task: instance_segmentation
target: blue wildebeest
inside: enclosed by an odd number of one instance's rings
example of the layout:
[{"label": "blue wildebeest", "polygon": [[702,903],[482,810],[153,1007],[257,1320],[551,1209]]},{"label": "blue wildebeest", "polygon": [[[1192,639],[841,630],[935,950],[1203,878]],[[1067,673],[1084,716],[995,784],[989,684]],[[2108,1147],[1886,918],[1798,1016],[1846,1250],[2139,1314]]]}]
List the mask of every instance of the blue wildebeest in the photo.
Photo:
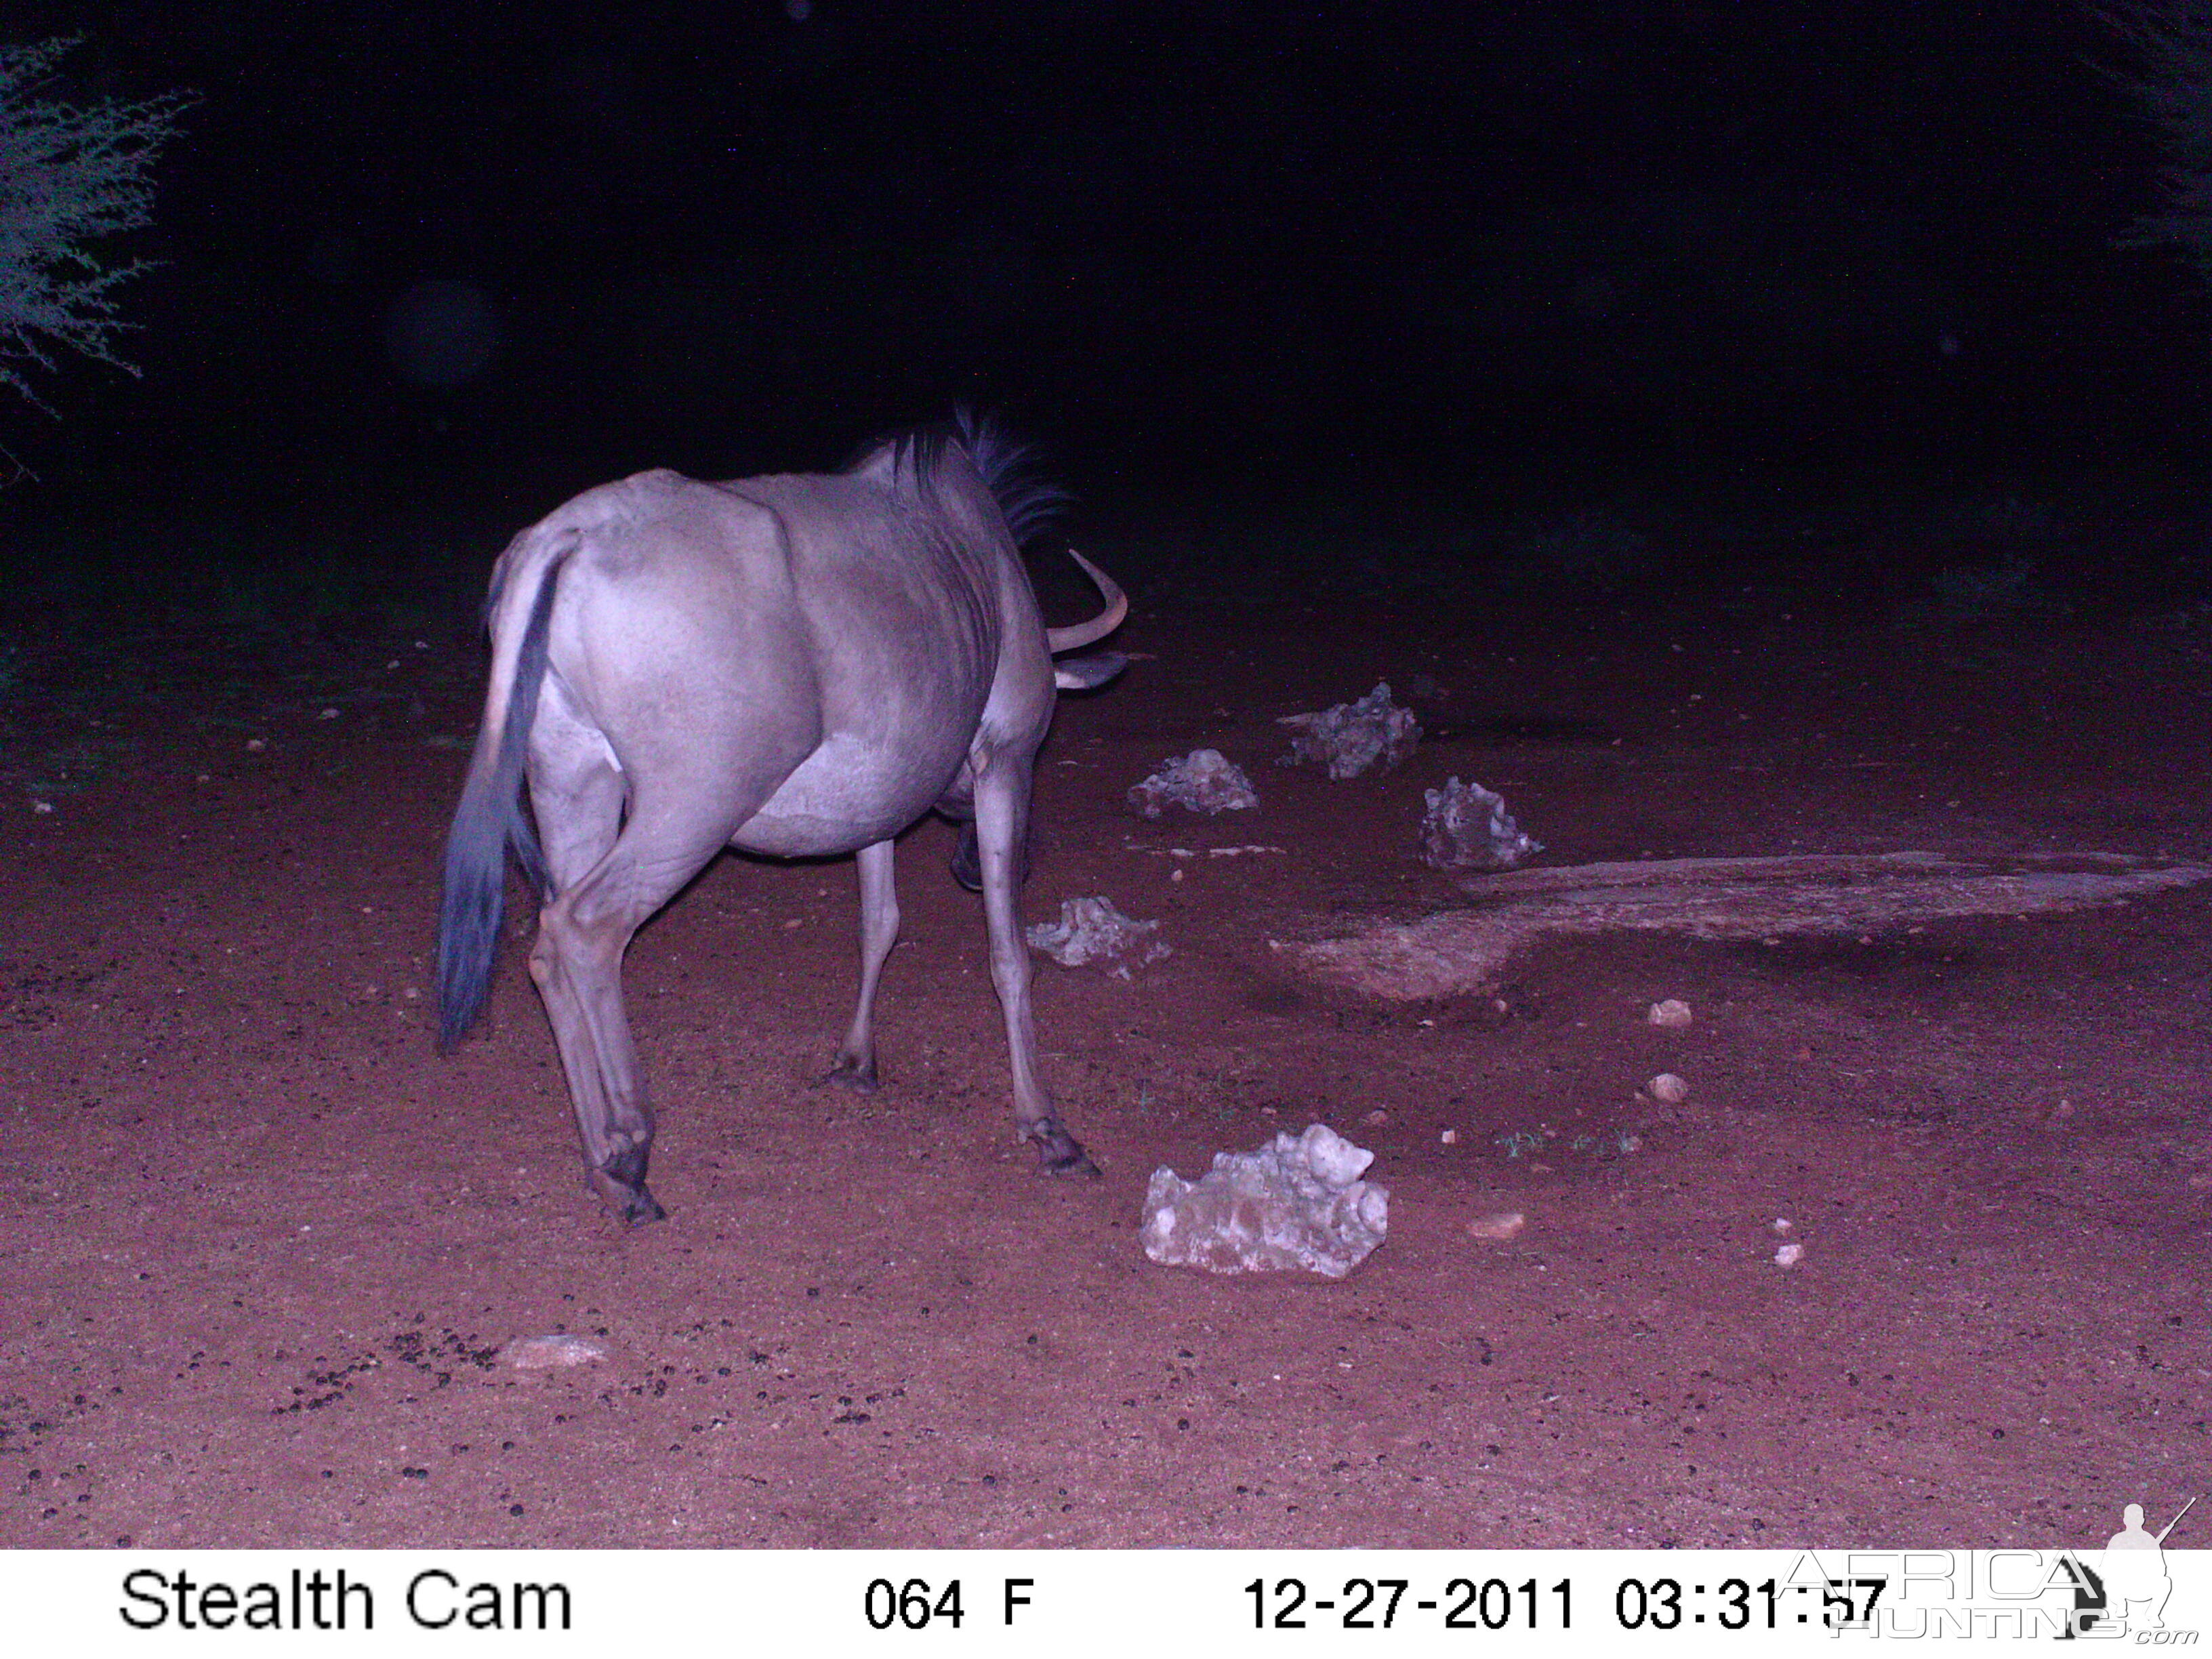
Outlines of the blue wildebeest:
[{"label": "blue wildebeest", "polygon": [[[1054,713],[1055,688],[1101,684],[1121,665],[1110,653],[1054,665],[1053,654],[1094,643],[1121,624],[1127,602],[1111,579],[1074,554],[1108,603],[1091,623],[1047,629],[1017,550],[1058,494],[1024,478],[1020,453],[988,424],[962,423],[881,441],[842,472],[708,483],[657,470],[587,491],[515,538],[495,567],[487,607],[493,655],[482,726],[447,842],[438,958],[442,1048],[450,1052],[480,1012],[487,993],[510,846],[544,896],[530,967],[553,1026],[593,1188],[624,1222],[652,1221],[665,1213],[646,1185],[653,1122],[622,998],[619,967],[634,932],[726,846],[778,858],[858,854],[861,938],[859,1001],[830,1075],[866,1089],[876,1083],[873,999],[900,921],[893,884],[893,838],[934,808],[968,821],[954,871],[981,882],[993,979],[1006,1018],[1018,1127],[1054,1173],[1097,1173],[1057,1115],[1038,1070],[1027,952],[1017,911],[1035,757]],[[520,808],[526,785],[537,832]]]}]

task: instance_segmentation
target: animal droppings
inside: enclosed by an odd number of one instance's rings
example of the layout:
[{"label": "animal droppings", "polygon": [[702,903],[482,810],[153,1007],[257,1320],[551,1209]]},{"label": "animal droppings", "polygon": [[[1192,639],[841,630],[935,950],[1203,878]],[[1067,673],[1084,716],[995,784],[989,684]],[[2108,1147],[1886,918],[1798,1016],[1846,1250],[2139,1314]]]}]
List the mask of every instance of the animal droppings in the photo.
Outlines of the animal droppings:
[{"label": "animal droppings", "polygon": [[1226,811],[1257,808],[1260,800],[1247,775],[1217,750],[1203,749],[1164,761],[1161,769],[1127,792],[1128,803],[1140,817],[1158,819],[1169,805],[1211,815]]},{"label": "animal droppings", "polygon": [[1645,1091],[1653,1100],[1666,1105],[1679,1105],[1689,1097],[1690,1087],[1686,1081],[1676,1074],[1662,1073],[1651,1079],[1645,1086]]},{"label": "animal droppings", "polygon": [[1439,872],[1506,870],[1544,849],[1520,828],[1500,795],[1473,782],[1463,784],[1455,775],[1444,789],[1425,791],[1426,810],[1421,830],[1421,861]]},{"label": "animal droppings", "polygon": [[1516,1238],[1523,1230],[1526,1223],[1525,1213],[1518,1212],[1499,1212],[1471,1219],[1466,1224],[1465,1230],[1469,1237],[1480,1239],[1504,1242]]},{"label": "animal droppings", "polygon": [[1651,1004],[1647,1014],[1648,1024],[1657,1027],[1678,1029],[1689,1027],[1693,1022],[1692,1010],[1686,1002],[1677,999],[1668,999]]},{"label": "animal droppings", "polygon": [[1416,746],[1422,732],[1412,711],[1392,704],[1389,684],[1380,682],[1370,693],[1355,702],[1336,705],[1325,711],[1278,717],[1277,723],[1291,729],[1293,752],[1278,762],[1282,765],[1310,764],[1323,769],[1330,780],[1341,781],[1355,778],[1379,763],[1385,770],[1394,768]]},{"label": "animal droppings", "polygon": [[1316,1122],[1296,1137],[1285,1132],[1255,1152],[1215,1154],[1212,1170],[1197,1182],[1184,1182],[1168,1166],[1155,1170],[1147,1192],[1140,1237],[1147,1256],[1157,1263],[1194,1267],[1218,1274],[1296,1268],[1340,1279],[1383,1241],[1388,1222],[1388,1190],[1360,1178],[1375,1156]]},{"label": "animal droppings", "polygon": [[1026,942],[1065,968],[1098,966],[1116,978],[1129,980],[1133,969],[1171,956],[1171,946],[1154,937],[1160,925],[1158,921],[1139,921],[1122,914],[1103,896],[1064,900],[1058,924],[1037,924],[1025,930]]},{"label": "animal droppings", "polygon": [[565,1334],[514,1338],[501,1347],[496,1356],[498,1362],[514,1369],[528,1370],[576,1366],[604,1360],[610,1355],[606,1345],[590,1338]]}]

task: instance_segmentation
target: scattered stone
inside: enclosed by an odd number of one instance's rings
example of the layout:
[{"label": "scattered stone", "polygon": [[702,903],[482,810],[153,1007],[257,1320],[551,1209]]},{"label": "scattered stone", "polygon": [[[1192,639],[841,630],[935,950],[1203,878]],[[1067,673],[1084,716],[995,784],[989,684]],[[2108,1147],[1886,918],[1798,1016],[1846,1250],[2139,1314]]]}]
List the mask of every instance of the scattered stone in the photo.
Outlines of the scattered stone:
[{"label": "scattered stone", "polygon": [[1777,1218],[1771,1224],[1772,1231],[1778,1235],[1787,1235],[1794,1230],[1794,1223],[1787,1218]]},{"label": "scattered stone", "polygon": [[1066,968],[1098,966],[1116,978],[1129,980],[1133,969],[1165,958],[1172,953],[1170,945],[1153,937],[1160,925],[1158,921],[1139,921],[1121,913],[1103,896],[1064,900],[1058,924],[1036,924],[1026,929],[1026,942]]},{"label": "scattered stone", "polygon": [[611,1352],[605,1344],[591,1338],[564,1334],[514,1338],[501,1347],[495,1358],[501,1364],[517,1370],[538,1370],[575,1366],[605,1360]]},{"label": "scattered stone", "polygon": [[250,752],[260,752],[265,750],[267,745],[265,740],[258,738],[246,740],[245,747]]},{"label": "scattered stone", "polygon": [[1297,1137],[1285,1132],[1255,1152],[1215,1154],[1212,1170],[1197,1182],[1184,1182],[1165,1165],[1154,1171],[1146,1197],[1141,1237],[1147,1257],[1164,1265],[1186,1265],[1223,1274],[1295,1267],[1340,1279],[1382,1242],[1387,1229],[1389,1191],[1360,1178],[1375,1156],[1316,1122]]},{"label": "scattered stone", "polygon": [[1522,830],[1498,794],[1474,783],[1463,784],[1454,775],[1444,789],[1425,791],[1426,811],[1421,829],[1422,862],[1445,872],[1504,870],[1541,851],[1543,847]]},{"label": "scattered stone", "polygon": [[1365,1114],[1362,1121],[1368,1127],[1385,1127],[1389,1121],[1389,1113],[1382,1109],[1375,1109]]},{"label": "scattered stone", "polygon": [[1777,1266],[1784,1268],[1794,1267],[1802,1257],[1804,1246],[1800,1243],[1791,1242],[1781,1244],[1776,1250],[1773,1259]]},{"label": "scattered stone", "polygon": [[1127,802],[1139,816],[1156,820],[1170,805],[1211,815],[1226,811],[1257,808],[1258,796],[1246,774],[1216,750],[1203,749],[1164,762],[1161,769],[1127,792]]},{"label": "scattered stone", "polygon": [[31,804],[33,813],[39,815],[51,814],[55,811],[52,803],[44,799],[33,799]]},{"label": "scattered stone", "polygon": [[1456,1145],[1459,1138],[1458,1131],[1455,1128],[1447,1128],[1442,1130],[1440,1137],[1441,1144],[1447,1146]]},{"label": "scattered stone", "polygon": [[1497,1212],[1469,1220],[1464,1229],[1470,1237],[1502,1242],[1510,1241],[1518,1237],[1525,1226],[1525,1213],[1518,1212]]},{"label": "scattered stone", "polygon": [[1332,781],[1354,779],[1378,763],[1386,770],[1395,768],[1417,744],[1422,731],[1411,710],[1393,705],[1387,681],[1356,702],[1334,706],[1326,711],[1278,717],[1277,723],[1291,729],[1293,752],[1277,763],[1282,765],[1310,764],[1322,768]]},{"label": "scattered stone", "polygon": [[1648,1023],[1657,1027],[1679,1029],[1689,1027],[1693,1022],[1692,1010],[1686,1002],[1677,999],[1668,999],[1651,1004],[1647,1015]]},{"label": "scattered stone", "polygon": [[1689,1097],[1690,1087],[1686,1081],[1675,1073],[1660,1073],[1651,1079],[1645,1086],[1645,1092],[1655,1101],[1666,1105],[1679,1105]]}]

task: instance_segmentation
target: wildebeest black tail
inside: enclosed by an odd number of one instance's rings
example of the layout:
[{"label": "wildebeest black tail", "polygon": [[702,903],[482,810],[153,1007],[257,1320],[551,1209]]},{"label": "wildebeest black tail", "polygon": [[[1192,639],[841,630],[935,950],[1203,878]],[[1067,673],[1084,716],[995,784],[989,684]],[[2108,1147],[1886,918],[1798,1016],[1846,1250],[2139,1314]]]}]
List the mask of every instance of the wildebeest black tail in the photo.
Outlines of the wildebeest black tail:
[{"label": "wildebeest black tail", "polygon": [[[437,982],[441,1051],[451,1052],[479,1015],[487,997],[502,913],[507,849],[512,846],[528,878],[543,891],[547,882],[538,846],[520,801],[525,760],[546,664],[551,615],[560,569],[580,540],[573,532],[534,541],[525,539],[509,550],[494,581],[494,659],[483,718],[447,843],[438,949]],[[526,604],[527,619],[509,653],[498,618]]]}]

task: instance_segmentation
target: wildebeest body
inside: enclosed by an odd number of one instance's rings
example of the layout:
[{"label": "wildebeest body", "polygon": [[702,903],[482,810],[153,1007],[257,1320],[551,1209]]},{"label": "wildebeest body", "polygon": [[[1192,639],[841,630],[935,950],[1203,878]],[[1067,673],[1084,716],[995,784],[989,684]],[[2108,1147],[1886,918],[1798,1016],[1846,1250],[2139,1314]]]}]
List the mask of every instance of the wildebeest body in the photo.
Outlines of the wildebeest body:
[{"label": "wildebeest body", "polygon": [[[1035,754],[1053,715],[1054,652],[1100,638],[1126,611],[1119,592],[1094,569],[1109,606],[1093,624],[1049,632],[1042,625],[1011,526],[1033,501],[1012,478],[1012,453],[988,431],[888,441],[846,473],[707,483],[656,471],[586,492],[515,538],[495,570],[489,614],[495,653],[483,729],[449,841],[440,964],[445,1043],[459,1040],[484,995],[507,840],[529,860],[529,836],[514,803],[518,777],[527,786],[547,890],[531,963],[559,1045],[595,1186],[628,1220],[660,1214],[644,1182],[652,1126],[622,1004],[618,968],[631,933],[725,845],[777,857],[859,854],[862,902],[861,994],[832,1071],[866,1087],[873,1084],[872,996],[897,927],[890,839],[934,806],[973,817],[995,982],[1006,1016],[1018,1123],[1052,1169],[1088,1172],[1089,1160],[1059,1121],[1037,1073],[1029,1006],[1029,966],[1014,907]],[[1069,668],[1068,683],[1093,683],[1099,671]]]}]

